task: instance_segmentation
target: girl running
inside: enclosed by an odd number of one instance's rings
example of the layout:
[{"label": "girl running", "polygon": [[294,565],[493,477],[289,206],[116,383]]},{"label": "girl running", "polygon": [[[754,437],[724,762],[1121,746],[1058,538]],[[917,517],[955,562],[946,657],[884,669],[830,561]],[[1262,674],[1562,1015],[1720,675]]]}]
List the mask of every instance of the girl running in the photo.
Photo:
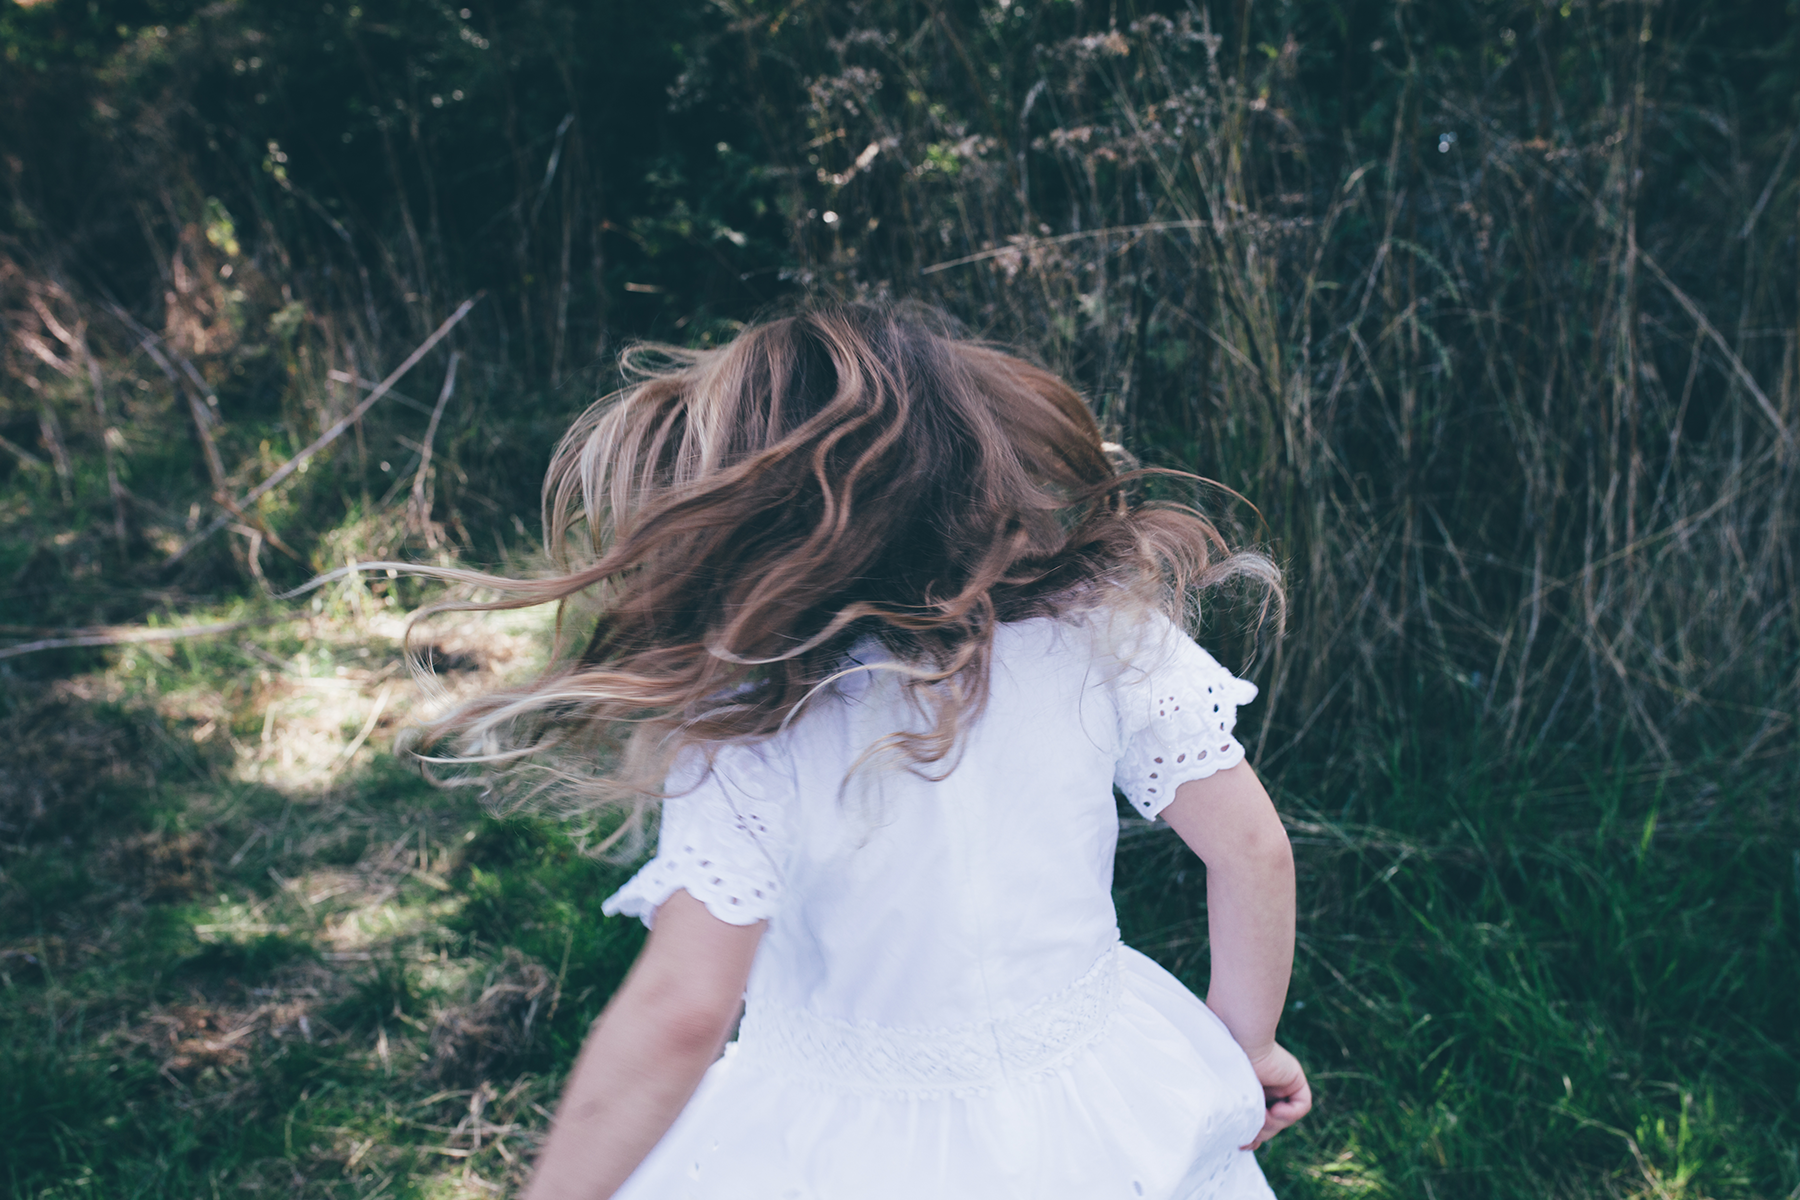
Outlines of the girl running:
[{"label": "girl running", "polygon": [[[660,809],[656,856],[603,907],[652,926],[639,960],[589,1035],[536,1165],[531,1200],[918,1200],[1269,1197],[1252,1151],[1311,1107],[1303,1069],[1275,1040],[1294,947],[1294,873],[1285,831],[1233,732],[1236,709],[1257,694],[1187,637],[1178,623],[1204,588],[1246,572],[1278,587],[1266,559],[1228,552],[1211,524],[1186,507],[1129,504],[1092,417],[1072,388],[1037,366],[955,334],[931,312],[848,304],[754,325],[716,351],[665,350],[641,382],[595,406],[564,438],[546,482],[547,541],[569,569],[557,579],[510,583],[509,607],[596,593],[602,615],[583,653],[529,686],[480,698],[434,729],[485,762],[622,743],[605,797],[626,809],[625,833]],[[1166,821],[1206,863],[1212,973],[1206,1003],[1120,940],[1110,890],[1119,822],[1115,785],[1140,819]]]}]

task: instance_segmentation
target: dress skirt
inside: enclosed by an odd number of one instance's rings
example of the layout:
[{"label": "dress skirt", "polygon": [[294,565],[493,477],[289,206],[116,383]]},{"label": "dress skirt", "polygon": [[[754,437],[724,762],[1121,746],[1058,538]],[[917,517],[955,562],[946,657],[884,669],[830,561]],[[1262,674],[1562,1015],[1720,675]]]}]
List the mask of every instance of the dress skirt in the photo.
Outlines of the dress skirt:
[{"label": "dress skirt", "polygon": [[675,1124],[618,1193],[623,1200],[1273,1200],[1252,1153],[1239,1149],[1256,1137],[1264,1116],[1262,1092],[1247,1058],[1218,1017],[1167,972],[1136,951],[1117,945],[1081,982],[1012,1020],[950,1031],[901,1031],[823,1024],[790,1014],[748,1013],[739,1039],[711,1069]]}]

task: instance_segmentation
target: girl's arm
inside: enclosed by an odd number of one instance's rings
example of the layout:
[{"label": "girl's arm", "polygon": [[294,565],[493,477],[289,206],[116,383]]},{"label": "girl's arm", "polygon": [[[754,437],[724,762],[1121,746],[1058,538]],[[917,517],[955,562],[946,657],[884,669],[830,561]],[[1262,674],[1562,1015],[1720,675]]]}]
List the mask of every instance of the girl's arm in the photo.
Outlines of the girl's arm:
[{"label": "girl's arm", "polygon": [[565,1090],[527,1192],[527,1200],[603,1200],[617,1189],[668,1130],[719,1053],[739,1009],[763,923],[738,927],[715,918],[685,890],[676,892],[656,912],[653,930],[629,975],[592,1028]]},{"label": "girl's arm", "polygon": [[1311,1109],[1311,1090],[1297,1061],[1274,1038],[1285,1000],[1294,951],[1295,879],[1292,851],[1286,832],[1262,784],[1246,763],[1182,785],[1161,815],[1206,864],[1211,974],[1207,1003],[1243,1047],[1264,1087],[1269,1112],[1263,1129],[1249,1148],[1255,1148]]}]

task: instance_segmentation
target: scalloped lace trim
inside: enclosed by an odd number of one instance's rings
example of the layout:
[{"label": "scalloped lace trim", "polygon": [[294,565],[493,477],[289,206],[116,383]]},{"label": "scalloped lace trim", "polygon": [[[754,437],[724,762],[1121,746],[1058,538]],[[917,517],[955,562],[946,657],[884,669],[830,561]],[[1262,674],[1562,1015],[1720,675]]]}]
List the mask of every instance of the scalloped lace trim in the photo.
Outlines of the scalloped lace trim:
[{"label": "scalloped lace trim", "polygon": [[1187,679],[1174,686],[1163,680],[1138,703],[1148,705],[1148,714],[1138,714],[1142,723],[1137,733],[1130,737],[1117,765],[1114,779],[1138,813],[1151,820],[1174,798],[1175,789],[1185,782],[1206,778],[1245,760],[1245,750],[1233,735],[1237,706],[1255,699],[1257,687],[1228,673],[1223,667],[1215,667],[1199,677]]},{"label": "scalloped lace trim", "polygon": [[784,895],[781,874],[776,867],[781,840],[779,828],[769,815],[774,809],[765,802],[747,798],[737,806],[721,797],[696,795],[677,797],[665,805],[664,824],[657,855],[602,905],[602,914],[635,916],[650,926],[656,909],[676,891],[684,889],[703,903],[714,917],[733,925],[748,925],[774,916]]},{"label": "scalloped lace trim", "polygon": [[1119,947],[1115,944],[1079,979],[1012,1017],[949,1027],[911,1028],[847,1023],[800,1010],[752,1002],[745,1013],[737,1052],[755,1061],[759,1068],[828,1090],[912,1097],[969,1096],[1055,1068],[1069,1060],[1102,1032],[1121,1001]]}]

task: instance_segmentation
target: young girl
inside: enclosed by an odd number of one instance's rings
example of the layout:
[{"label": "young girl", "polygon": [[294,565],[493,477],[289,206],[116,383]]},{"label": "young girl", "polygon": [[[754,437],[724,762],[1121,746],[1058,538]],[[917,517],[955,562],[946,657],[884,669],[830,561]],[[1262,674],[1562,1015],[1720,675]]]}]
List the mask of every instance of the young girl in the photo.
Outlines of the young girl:
[{"label": "young girl", "polygon": [[[1269,1196],[1251,1151],[1311,1107],[1303,1070],[1274,1039],[1292,962],[1293,865],[1285,831],[1232,733],[1236,707],[1256,696],[1163,616],[1228,574],[1274,572],[1256,556],[1225,557],[1215,530],[1190,509],[1127,504],[1092,417],[1070,387],[1036,366],[953,334],[931,313],[850,304],[756,325],[718,351],[669,351],[645,381],[598,405],[565,438],[546,483],[547,540],[560,553],[581,521],[588,563],[557,579],[514,584],[513,606],[597,591],[602,615],[584,653],[531,686],[477,700],[437,729],[486,762],[622,739],[613,797],[662,797],[657,855],[603,907],[652,926],[639,960],[589,1035],[535,1169],[532,1200],[1064,1198],[1079,1200]],[[1120,944],[1110,889],[1118,825],[1115,784],[1141,819],[1166,821],[1206,863],[1213,982],[1205,1005],[1146,957]]]}]

